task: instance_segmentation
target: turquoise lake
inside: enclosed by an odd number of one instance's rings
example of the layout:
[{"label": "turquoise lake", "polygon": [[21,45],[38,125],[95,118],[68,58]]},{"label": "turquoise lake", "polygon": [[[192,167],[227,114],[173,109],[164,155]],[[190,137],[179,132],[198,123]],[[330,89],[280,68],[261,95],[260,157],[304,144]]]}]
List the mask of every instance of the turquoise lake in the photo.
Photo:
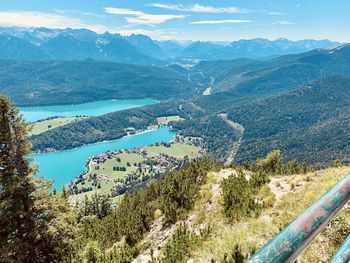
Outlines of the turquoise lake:
[{"label": "turquoise lake", "polygon": [[135,99],[131,100],[109,100],[86,103],[82,104],[72,105],[46,106],[30,107],[20,107],[21,112],[26,120],[29,122],[33,122],[51,117],[59,116],[62,117],[87,116],[96,116],[105,114],[111,112],[127,109],[149,105],[157,103],[157,101],[153,99]]},{"label": "turquoise lake", "polygon": [[[38,164],[39,170],[38,175],[54,181],[54,188],[60,190],[63,185],[67,184],[85,171],[85,166],[89,158],[97,154],[112,150],[130,149],[160,142],[170,142],[174,137],[176,133],[169,131],[167,127],[163,127],[158,129],[138,134],[127,136],[116,140],[86,145],[75,149],[50,153],[35,154],[31,155],[34,163]],[[138,107],[157,103],[157,101],[152,99],[139,99],[135,100],[114,100],[100,101],[75,105],[46,106],[32,107],[25,107],[19,108],[27,121],[31,122],[56,116],[65,117],[82,116],[96,116],[116,111]]]},{"label": "turquoise lake", "polygon": [[54,181],[54,187],[59,190],[65,184],[67,184],[77,176],[84,172],[87,161],[91,156],[110,150],[130,149],[156,143],[157,142],[170,142],[174,137],[176,133],[169,131],[167,127],[163,127],[158,129],[134,135],[126,136],[120,139],[111,141],[86,145],[72,150],[32,155],[34,163],[39,164],[39,175]]}]

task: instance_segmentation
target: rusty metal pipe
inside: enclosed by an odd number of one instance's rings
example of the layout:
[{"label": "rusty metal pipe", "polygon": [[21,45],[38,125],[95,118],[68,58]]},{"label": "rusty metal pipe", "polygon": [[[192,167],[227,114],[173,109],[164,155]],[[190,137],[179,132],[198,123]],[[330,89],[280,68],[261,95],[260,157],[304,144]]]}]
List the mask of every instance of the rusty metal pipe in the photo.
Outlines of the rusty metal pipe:
[{"label": "rusty metal pipe", "polygon": [[338,183],[310,207],[306,210],[282,231],[278,234],[246,262],[253,263],[258,263],[262,262],[267,263],[279,263],[286,262],[292,263],[322,230],[350,199],[350,173]]}]

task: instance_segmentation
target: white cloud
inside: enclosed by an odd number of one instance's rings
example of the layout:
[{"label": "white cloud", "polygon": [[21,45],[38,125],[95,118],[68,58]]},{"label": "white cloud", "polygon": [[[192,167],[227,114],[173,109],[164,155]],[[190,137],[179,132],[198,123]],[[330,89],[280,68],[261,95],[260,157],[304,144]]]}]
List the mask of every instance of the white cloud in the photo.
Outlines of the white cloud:
[{"label": "white cloud", "polygon": [[280,12],[270,12],[267,14],[275,16],[286,15],[286,13]]},{"label": "white cloud", "polygon": [[170,10],[183,11],[189,12],[208,13],[247,13],[247,9],[242,9],[235,7],[221,7],[207,6],[203,6],[198,4],[188,5],[187,6],[180,4],[168,4],[158,3],[154,3],[149,6],[151,6]]},{"label": "white cloud", "polygon": [[205,21],[195,21],[190,23],[193,24],[217,24],[234,23],[250,23],[253,21],[249,20],[207,20]]},{"label": "white cloud", "polygon": [[172,36],[177,34],[177,32],[172,30],[162,30],[126,29],[125,26],[114,26],[99,24],[90,24],[80,19],[73,18],[66,16],[64,16],[62,11],[60,14],[56,13],[48,13],[33,11],[26,12],[0,12],[0,26],[14,26],[26,28],[35,27],[45,27],[55,29],[64,29],[68,27],[70,28],[77,29],[85,28],[94,31],[98,33],[103,33],[107,31],[111,33],[119,33],[124,35],[137,34],[144,34],[156,39],[168,39],[173,38]]},{"label": "white cloud", "polygon": [[84,23],[79,19],[71,18],[61,15],[52,13],[34,12],[28,11],[22,12],[0,12],[0,25],[5,26],[9,26],[32,27],[37,27],[60,28],[65,28],[69,27],[74,28],[79,28],[84,27]]},{"label": "white cloud", "polygon": [[288,21],[283,20],[281,21],[275,21],[275,23],[282,25],[292,25],[296,24]]},{"label": "white cloud", "polygon": [[161,24],[169,20],[176,19],[181,19],[187,17],[184,15],[169,15],[163,14],[157,15],[142,13],[144,12],[128,9],[120,8],[106,7],[108,8],[104,8],[105,12],[109,14],[135,16],[133,17],[125,17],[126,21],[131,24],[141,24],[156,25]]},{"label": "white cloud", "polygon": [[107,31],[115,32],[116,28],[105,25],[99,24],[90,24],[80,19],[70,17],[62,14],[54,13],[48,13],[35,11],[3,12],[0,11],[0,26],[12,26],[28,28],[33,27],[43,27],[55,29],[64,29],[68,28],[78,29],[85,28],[100,33]]},{"label": "white cloud", "polygon": [[144,14],[143,12],[139,11],[133,10],[122,8],[121,8],[108,7],[104,8],[105,12],[109,14],[122,15],[134,15],[136,16]]},{"label": "white cloud", "polygon": [[161,24],[169,20],[176,19],[181,19],[186,17],[183,15],[155,15],[144,14],[136,16],[136,18],[128,17],[126,19],[128,23],[137,24],[147,24],[156,25]]}]

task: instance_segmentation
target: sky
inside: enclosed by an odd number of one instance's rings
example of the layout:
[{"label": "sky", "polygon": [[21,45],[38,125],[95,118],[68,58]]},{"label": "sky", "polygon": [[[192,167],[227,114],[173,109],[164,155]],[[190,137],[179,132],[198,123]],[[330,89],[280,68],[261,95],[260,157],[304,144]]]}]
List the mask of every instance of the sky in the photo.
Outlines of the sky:
[{"label": "sky", "polygon": [[327,39],[350,43],[350,0],[207,0],[203,1],[187,0],[183,1],[173,0],[59,0],[8,0],[0,2],[0,26],[38,27],[59,28],[86,28],[101,33],[107,31],[124,35],[134,34],[145,34],[155,39],[197,40],[206,41],[232,41],[240,39],[265,38],[271,39],[286,38],[293,40],[306,39]]}]

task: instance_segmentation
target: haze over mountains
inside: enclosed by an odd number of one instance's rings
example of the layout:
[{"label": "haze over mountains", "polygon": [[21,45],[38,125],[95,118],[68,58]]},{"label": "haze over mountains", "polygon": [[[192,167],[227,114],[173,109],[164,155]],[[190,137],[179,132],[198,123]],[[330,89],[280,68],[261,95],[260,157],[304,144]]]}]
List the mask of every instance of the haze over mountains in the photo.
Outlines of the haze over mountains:
[{"label": "haze over mountains", "polygon": [[[119,138],[125,134],[124,129],[128,127],[140,129],[156,123],[156,117],[178,115],[185,120],[172,126],[184,136],[201,138],[203,147],[210,156],[221,160],[234,159],[240,161],[258,158],[277,148],[282,149],[287,159],[297,158],[301,161],[324,165],[335,158],[346,159],[350,151],[350,146],[345,139],[348,126],[347,113],[350,109],[345,102],[350,88],[350,45],[341,45],[337,42],[308,40],[294,42],[283,39],[272,41],[261,39],[235,41],[231,43],[203,42],[182,43],[175,41],[155,41],[144,35],[123,36],[116,34],[98,34],[88,30],[56,30],[41,28],[26,30],[15,28],[2,28],[0,32],[0,58],[0,92],[10,97],[20,106],[68,104],[109,99],[126,99],[150,97],[161,100],[161,104],[120,112],[76,122],[46,132],[31,138],[35,150],[58,149],[67,149],[94,142]],[[130,122],[127,116],[138,118],[138,124]],[[308,153],[317,148],[319,153],[313,156]]]},{"label": "haze over mountains", "polygon": [[[140,109],[114,113],[75,123],[33,137],[34,149],[41,150],[51,147],[61,150],[104,139],[115,139],[123,134],[124,125],[118,128],[118,119],[127,125],[134,126],[124,121],[128,114],[140,118],[140,123],[153,124],[156,118],[165,115],[178,115],[186,120],[173,126],[179,133],[185,136],[203,138],[203,146],[210,156],[224,160],[233,156],[239,161],[255,159],[274,149],[282,149],[287,160],[296,158],[300,161],[317,164],[324,164],[336,159],[346,159],[350,151],[350,146],[348,142],[346,132],[349,127],[347,113],[350,109],[346,102],[350,91],[350,45],[344,45],[338,48],[317,50],[294,55],[289,55],[265,61],[246,59],[223,61],[202,62],[189,69],[178,66],[164,67],[171,69],[172,74],[183,77],[178,80],[180,87],[187,83],[187,88],[181,89],[174,86],[174,93],[169,92],[170,86],[159,90],[164,98],[171,99],[159,105],[144,107]],[[210,96],[202,96],[203,91],[211,84],[211,92]],[[90,97],[99,98],[96,89],[91,89]],[[67,79],[72,70],[67,70],[62,78]],[[88,135],[75,136],[89,130]],[[60,87],[50,86],[59,92]],[[64,134],[65,141],[58,139]],[[316,149],[318,154],[310,155]],[[61,67],[70,62],[62,62]],[[40,74],[33,78],[41,79]],[[30,66],[36,68],[35,63]],[[118,64],[122,68],[126,65]],[[160,67],[156,71],[164,69]],[[23,83],[29,82],[23,79]],[[178,95],[172,98],[172,94]]]},{"label": "haze over mountains", "polygon": [[81,60],[88,59],[103,60],[124,63],[151,65],[163,65],[173,61],[204,60],[227,60],[241,58],[255,58],[264,59],[288,54],[305,52],[313,49],[334,47],[340,45],[340,43],[327,40],[308,40],[292,41],[285,39],[279,39],[272,41],[265,39],[239,40],[231,43],[205,42],[189,42],[183,43],[171,40],[165,41],[156,41],[144,35],[138,35],[122,36],[119,34],[111,34],[107,32],[103,34],[98,34],[92,31],[85,29],[59,29],[37,28],[30,29],[16,28],[0,28],[0,59],[39,60],[55,59],[58,60]]},{"label": "haze over mountains", "polygon": [[249,96],[256,97],[294,88],[310,81],[325,77],[350,74],[349,55],[350,46],[343,46],[332,49],[319,49],[300,54],[284,56],[270,60],[263,61],[247,59],[201,62],[190,68],[185,68],[176,64],[156,67],[124,64],[91,60],[77,61],[32,61],[6,60],[0,61],[0,92],[9,96],[19,105],[38,105],[67,104],[108,99],[126,99],[152,97],[157,99],[186,98],[202,94],[212,81],[211,94],[224,92],[237,99]]}]

